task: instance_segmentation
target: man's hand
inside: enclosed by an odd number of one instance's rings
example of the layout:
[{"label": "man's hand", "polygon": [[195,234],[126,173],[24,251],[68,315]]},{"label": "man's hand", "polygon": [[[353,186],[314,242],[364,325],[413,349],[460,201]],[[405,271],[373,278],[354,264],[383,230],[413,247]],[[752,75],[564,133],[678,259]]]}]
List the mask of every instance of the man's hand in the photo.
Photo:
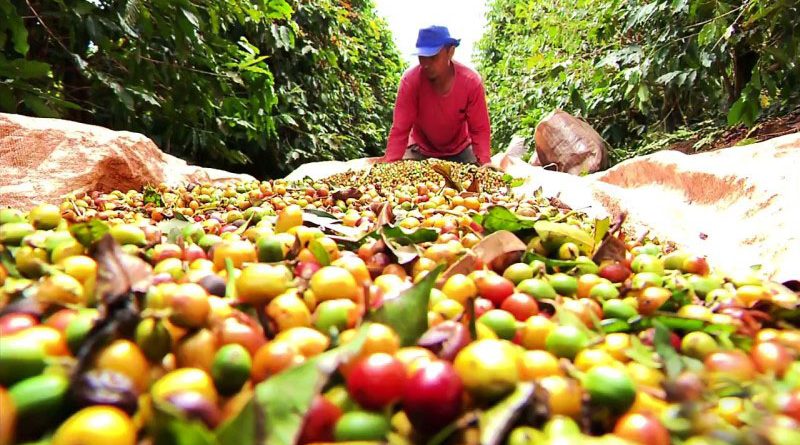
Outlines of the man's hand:
[{"label": "man's hand", "polygon": [[483,164],[478,168],[482,169],[486,169],[493,170],[497,172],[504,173],[502,169],[490,162]]}]

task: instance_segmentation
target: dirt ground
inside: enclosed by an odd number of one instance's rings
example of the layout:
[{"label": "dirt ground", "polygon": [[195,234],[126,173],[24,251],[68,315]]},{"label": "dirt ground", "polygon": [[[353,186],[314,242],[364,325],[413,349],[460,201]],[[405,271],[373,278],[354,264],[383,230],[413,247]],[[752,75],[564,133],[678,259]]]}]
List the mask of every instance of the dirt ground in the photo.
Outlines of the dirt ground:
[{"label": "dirt ground", "polygon": [[[726,130],[712,142],[701,149],[702,152],[718,150],[724,148],[731,147],[743,142],[749,144],[755,143],[789,134],[800,132],[800,107],[793,111],[784,115],[765,118],[750,129],[742,125]],[[679,142],[671,145],[668,149],[690,154],[694,152],[693,148],[700,138],[698,137]]]}]

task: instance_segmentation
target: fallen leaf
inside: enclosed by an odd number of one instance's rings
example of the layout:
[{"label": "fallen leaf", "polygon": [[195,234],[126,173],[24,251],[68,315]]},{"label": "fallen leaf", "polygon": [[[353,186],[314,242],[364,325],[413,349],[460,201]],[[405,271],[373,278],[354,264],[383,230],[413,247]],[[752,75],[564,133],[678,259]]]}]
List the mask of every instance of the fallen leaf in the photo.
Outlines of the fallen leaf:
[{"label": "fallen leaf", "polygon": [[119,299],[128,298],[131,291],[146,291],[152,276],[152,267],[141,259],[125,253],[110,234],[105,234],[99,242],[90,249],[90,254],[98,265],[96,287],[97,300],[107,305],[114,305]]},{"label": "fallen leaf", "polygon": [[394,226],[384,226],[381,230],[385,238],[397,241],[400,245],[417,244],[427,242],[432,242],[437,240],[439,236],[438,232],[432,229],[420,228],[413,230],[407,230]]},{"label": "fallen leaf", "polygon": [[366,339],[369,323],[365,323],[360,328],[352,341],[315,357],[297,366],[292,367],[277,374],[256,386],[254,396],[236,417],[219,427],[217,431],[217,440],[220,445],[292,445],[296,443],[307,414],[314,399],[321,391],[340,364],[353,358],[359,353]]},{"label": "fallen leaf", "polygon": [[450,277],[457,274],[468,274],[474,270],[479,261],[486,265],[489,265],[507,255],[521,255],[525,251],[527,246],[514,234],[508,231],[503,230],[491,234],[485,237],[469,251],[447,269],[437,282],[437,286],[440,286]]},{"label": "fallen leaf", "polygon": [[152,267],[141,259],[125,253],[110,234],[106,234],[100,241],[94,244],[90,250],[90,254],[97,264],[97,274],[95,294],[99,304],[100,316],[88,333],[75,355],[78,361],[72,372],[71,379],[73,383],[91,364],[96,353],[111,340],[122,337],[131,338],[140,319],[137,300],[144,296],[151,282],[152,274]]},{"label": "fallen leaf", "polygon": [[337,218],[332,215],[323,216],[326,212],[319,211],[319,213],[308,210],[304,210],[303,220],[304,224],[310,224],[325,229],[330,232],[333,232],[352,238],[363,236],[363,232],[357,228],[346,226]]},{"label": "fallen leaf", "polygon": [[557,197],[549,197],[548,200],[551,206],[555,207],[562,210],[569,211],[573,210],[571,207],[562,201]]},{"label": "fallen leaf", "polygon": [[486,411],[479,414],[480,442],[481,445],[498,445],[502,442],[508,431],[520,414],[523,408],[533,400],[534,394],[535,384],[531,382],[523,382],[518,384],[514,392],[504,399]]},{"label": "fallen leaf", "polygon": [[395,218],[393,214],[391,203],[387,202],[383,204],[383,205],[377,215],[376,225],[379,228],[385,227],[384,226],[393,224]]},{"label": "fallen leaf", "polygon": [[565,223],[558,223],[542,220],[534,223],[534,228],[544,243],[552,242],[556,244],[562,244],[565,242],[572,242],[576,244],[582,252],[590,253],[594,251],[594,239],[584,230],[571,224]]},{"label": "fallen leaf", "polygon": [[610,236],[602,241],[592,259],[595,263],[599,264],[603,261],[608,260],[618,262],[625,260],[627,251],[625,244],[615,236]]},{"label": "fallen leaf", "polygon": [[437,287],[441,287],[448,278],[454,275],[461,274],[466,275],[474,271],[476,266],[478,263],[478,256],[471,251],[469,251],[462,256],[444,272],[437,282]]},{"label": "fallen leaf", "polygon": [[576,267],[583,273],[593,273],[595,274],[599,272],[598,266],[591,260],[557,260],[548,258],[537,254],[532,251],[528,251],[523,256],[522,261],[528,263],[534,260],[542,261],[549,269],[557,269],[562,272]]},{"label": "fallen leaf", "polygon": [[307,214],[311,214],[324,218],[337,220],[339,219],[335,216],[329,213],[322,210],[316,209],[308,209],[308,208],[303,210],[303,212]]},{"label": "fallen leaf", "polygon": [[664,363],[666,374],[668,379],[672,380],[676,379],[684,367],[679,355],[672,345],[670,337],[671,330],[663,323],[658,320],[654,320],[655,331],[654,342],[654,347],[656,352]]},{"label": "fallen leaf", "polygon": [[476,410],[467,412],[458,419],[442,429],[427,442],[427,445],[440,445],[446,443],[451,436],[458,431],[466,429],[477,422],[479,418],[479,411]]},{"label": "fallen leaf", "polygon": [[88,248],[98,242],[108,233],[110,229],[108,225],[99,219],[94,219],[89,222],[77,224],[70,226],[70,233],[84,246]]},{"label": "fallen leaf", "polygon": [[164,202],[163,197],[158,190],[150,186],[145,186],[143,190],[143,203],[146,204],[151,203],[158,207],[164,207]]},{"label": "fallen leaf", "polygon": [[451,173],[450,165],[433,164],[431,169],[440,175],[444,178],[446,187],[452,188],[461,193],[462,188],[457,182],[453,180]]},{"label": "fallen leaf", "polygon": [[610,218],[605,218],[601,219],[595,219],[594,229],[593,227],[595,246],[599,246],[603,240],[607,238],[611,224]]},{"label": "fallen leaf", "polygon": [[393,328],[400,338],[402,346],[411,346],[416,345],[417,341],[428,329],[428,306],[431,290],[444,266],[440,265],[425,276],[421,281],[392,298],[384,300],[381,306],[368,314],[367,319],[371,321],[382,323]]},{"label": "fallen leaf", "polygon": [[517,232],[528,229],[533,229],[535,223],[539,220],[531,218],[523,217],[516,214],[507,208],[502,206],[491,206],[484,215],[477,214],[472,218],[477,222],[483,226],[487,233],[503,230],[513,232]]},{"label": "fallen leaf", "polygon": [[354,199],[358,199],[364,194],[356,188],[351,187],[349,188],[341,189],[337,190],[332,193],[332,197],[336,200],[346,201],[351,198]]},{"label": "fallen leaf", "polygon": [[476,171],[476,173],[474,176],[472,181],[468,187],[466,191],[472,193],[480,193],[480,178]]},{"label": "fallen leaf", "polygon": [[20,278],[21,276],[17,270],[15,260],[11,252],[4,245],[0,245],[0,262],[3,266],[7,272],[9,276],[16,278]]},{"label": "fallen leaf", "polygon": [[318,240],[314,239],[309,245],[309,249],[314,256],[318,263],[322,266],[326,266],[330,265],[330,258],[329,254],[322,244]]}]

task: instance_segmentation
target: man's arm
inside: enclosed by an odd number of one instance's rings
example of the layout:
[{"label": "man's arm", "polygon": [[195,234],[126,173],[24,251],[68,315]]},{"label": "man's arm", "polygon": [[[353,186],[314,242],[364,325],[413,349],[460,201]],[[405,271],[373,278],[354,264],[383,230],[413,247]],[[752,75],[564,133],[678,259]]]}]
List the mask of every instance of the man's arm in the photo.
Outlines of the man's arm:
[{"label": "man's arm", "polygon": [[409,76],[404,76],[400,83],[398,94],[394,110],[393,123],[388,139],[386,151],[383,160],[387,162],[396,161],[402,159],[408,146],[409,136],[412,128],[417,116],[417,92],[415,83],[410,80]]},{"label": "man's arm", "polygon": [[491,162],[491,145],[490,122],[483,83],[479,83],[474,89],[470,96],[467,111],[467,120],[474,153],[478,161],[482,165],[487,164]]}]

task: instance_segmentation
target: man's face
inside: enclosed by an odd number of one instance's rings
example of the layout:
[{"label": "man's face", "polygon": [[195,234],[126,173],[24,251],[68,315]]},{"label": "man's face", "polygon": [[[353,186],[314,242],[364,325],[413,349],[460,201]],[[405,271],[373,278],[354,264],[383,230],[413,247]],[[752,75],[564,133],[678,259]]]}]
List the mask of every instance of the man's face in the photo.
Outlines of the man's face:
[{"label": "man's face", "polygon": [[455,46],[448,46],[439,51],[439,53],[433,56],[428,57],[424,56],[419,56],[419,62],[426,77],[430,80],[435,80],[445,75],[449,68],[451,59],[453,55]]}]

